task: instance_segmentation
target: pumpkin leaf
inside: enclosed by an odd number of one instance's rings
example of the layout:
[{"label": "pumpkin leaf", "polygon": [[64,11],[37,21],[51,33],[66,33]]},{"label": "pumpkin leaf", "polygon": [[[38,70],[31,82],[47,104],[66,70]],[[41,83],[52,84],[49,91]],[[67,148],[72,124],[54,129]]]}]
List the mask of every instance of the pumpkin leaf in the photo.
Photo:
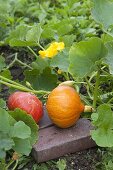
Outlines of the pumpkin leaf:
[{"label": "pumpkin leaf", "polygon": [[32,117],[22,110],[20,109],[16,109],[13,111],[9,111],[9,114],[17,121],[23,121],[29,128],[30,126],[30,129],[29,131],[28,129],[28,133],[27,136],[28,134],[29,136],[30,132],[31,129],[31,140],[30,138],[31,144],[33,144],[37,141],[38,137],[38,126],[35,122]]},{"label": "pumpkin leaf", "polygon": [[96,38],[92,38],[87,41],[82,41],[73,45],[70,50],[69,57],[70,62],[69,71],[74,77],[81,77],[81,78],[86,76],[96,69],[96,63],[100,61],[100,60],[106,56],[107,52],[107,50],[101,40],[101,39],[94,37]]},{"label": "pumpkin leaf", "polygon": [[51,90],[56,86],[57,82],[57,76],[54,72],[53,74],[52,70],[48,67],[44,69],[42,73],[40,73],[40,71],[36,69],[34,69],[30,71],[28,70],[24,72],[25,77],[25,81],[29,82],[34,89],[37,90],[41,89],[44,90]]},{"label": "pumpkin leaf", "polygon": [[110,74],[113,74],[113,41],[106,43],[106,45],[108,52],[107,56],[105,58],[105,63],[107,63],[109,67]]},{"label": "pumpkin leaf", "polygon": [[23,139],[29,138],[31,134],[31,130],[29,126],[27,126],[23,121],[19,121],[15,123],[13,128],[11,129],[11,133],[10,131],[12,137],[15,137]]},{"label": "pumpkin leaf", "polygon": [[69,54],[68,50],[63,50],[63,51],[59,53],[59,54],[52,58],[50,63],[51,67],[57,67],[63,71],[66,72],[68,71],[69,63]]},{"label": "pumpkin leaf", "polygon": [[98,22],[102,24],[104,30],[109,34],[113,36],[113,2],[110,2],[110,0],[93,0],[93,4],[92,13],[93,18]]},{"label": "pumpkin leaf", "polygon": [[4,109],[0,108],[0,132],[3,132],[8,133],[10,128],[9,117],[8,112]]},{"label": "pumpkin leaf", "polygon": [[[105,147],[113,147],[113,129],[112,131],[113,127],[113,112],[111,111],[111,107],[109,105],[105,104],[101,105],[97,108],[97,114],[93,113],[92,116],[93,122],[92,122],[95,127],[96,127],[95,130],[92,130],[91,133],[92,138],[96,143],[98,146]],[[98,117],[97,115],[98,113]]]},{"label": "pumpkin leaf", "polygon": [[30,154],[32,147],[30,143],[30,140],[28,139],[23,139],[15,138],[14,140],[15,146],[12,148],[18,153],[23,154],[28,156]]}]

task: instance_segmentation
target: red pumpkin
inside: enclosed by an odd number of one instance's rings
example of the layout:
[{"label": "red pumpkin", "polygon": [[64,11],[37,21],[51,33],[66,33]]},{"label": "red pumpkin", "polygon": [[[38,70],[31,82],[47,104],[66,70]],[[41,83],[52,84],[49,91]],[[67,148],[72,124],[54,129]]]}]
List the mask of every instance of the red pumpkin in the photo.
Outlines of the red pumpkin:
[{"label": "red pumpkin", "polygon": [[42,102],[34,95],[30,93],[26,92],[15,92],[9,96],[8,101],[8,108],[11,110],[15,110],[13,109],[19,108],[25,111],[32,116],[35,121],[38,122],[40,122],[38,121],[42,118],[43,114],[43,111]]}]

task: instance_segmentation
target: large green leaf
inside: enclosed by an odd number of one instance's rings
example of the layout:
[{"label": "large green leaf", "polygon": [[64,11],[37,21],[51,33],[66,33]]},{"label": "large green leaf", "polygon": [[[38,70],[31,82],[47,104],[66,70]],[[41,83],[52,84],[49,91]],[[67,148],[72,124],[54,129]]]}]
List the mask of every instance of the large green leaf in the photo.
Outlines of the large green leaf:
[{"label": "large green leaf", "polygon": [[87,41],[82,41],[73,45],[70,50],[70,63],[69,72],[75,77],[83,77],[87,75],[96,69],[96,63],[106,56],[107,52],[107,51],[104,45],[101,40],[101,39],[94,37],[96,38],[92,38]]},{"label": "large green leaf", "polygon": [[111,42],[106,43],[106,46],[108,50],[108,53],[105,59],[105,62],[108,64],[109,68],[111,74],[113,74],[113,41]]},{"label": "large green leaf", "polygon": [[25,112],[19,109],[15,109],[14,111],[9,111],[9,113],[16,121],[20,121],[20,120],[24,122],[26,125],[30,127],[31,131],[31,144],[33,144],[37,141],[38,137],[38,126],[35,122],[32,117]]},{"label": "large green leaf", "polygon": [[56,86],[57,80],[57,75],[54,73],[52,73],[51,69],[47,67],[47,69],[46,67],[40,75],[39,70],[34,69],[30,71],[28,70],[24,72],[25,77],[25,81],[28,81],[35,90],[42,90],[40,89],[44,90],[48,90],[47,91],[52,89]]},{"label": "large green leaf", "polygon": [[15,138],[14,140],[15,146],[13,148],[16,152],[21,154],[29,156],[28,155],[30,154],[32,147],[30,143],[29,139],[23,139]]},{"label": "large green leaf", "polygon": [[[94,117],[92,113],[93,125],[96,126],[96,129],[91,131],[91,135],[93,140],[95,140],[95,141],[98,146],[105,147],[113,147],[113,112],[111,110],[110,106],[105,104],[98,106],[96,117],[94,112]],[[98,117],[97,115],[98,113]]]},{"label": "large green leaf", "polygon": [[19,121],[15,123],[13,128],[11,129],[11,133],[12,137],[15,137],[23,139],[29,138],[31,134],[31,130],[29,126],[27,126],[23,121]]},{"label": "large green leaf", "polygon": [[57,55],[51,59],[50,65],[53,67],[57,67],[63,71],[66,72],[68,71],[69,63],[69,54],[68,50],[65,50],[61,52]]},{"label": "large green leaf", "polygon": [[106,31],[111,34],[112,34],[113,37],[113,2],[110,2],[110,0],[93,0],[93,2],[94,6],[93,4],[92,14],[93,16],[96,21],[101,23]]}]

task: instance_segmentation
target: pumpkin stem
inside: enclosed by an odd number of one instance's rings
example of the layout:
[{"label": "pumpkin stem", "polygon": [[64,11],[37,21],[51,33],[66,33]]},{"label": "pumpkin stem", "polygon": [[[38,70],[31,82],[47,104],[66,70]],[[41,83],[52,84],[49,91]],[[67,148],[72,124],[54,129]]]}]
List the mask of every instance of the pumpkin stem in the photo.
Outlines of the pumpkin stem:
[{"label": "pumpkin stem", "polygon": [[94,110],[92,106],[85,105],[84,112],[94,112]]},{"label": "pumpkin stem", "polygon": [[73,86],[75,83],[75,81],[65,81],[61,83],[60,82],[59,86],[64,86],[64,85],[68,86],[73,87]]}]

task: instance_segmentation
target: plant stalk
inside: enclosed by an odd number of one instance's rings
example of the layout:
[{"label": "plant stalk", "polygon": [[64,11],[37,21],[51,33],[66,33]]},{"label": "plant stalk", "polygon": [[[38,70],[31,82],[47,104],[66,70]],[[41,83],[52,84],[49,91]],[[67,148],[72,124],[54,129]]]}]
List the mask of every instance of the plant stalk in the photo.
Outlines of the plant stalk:
[{"label": "plant stalk", "polygon": [[96,81],[94,90],[93,101],[93,108],[96,109],[96,105],[98,96],[98,90],[100,79],[100,70],[99,67],[97,73],[96,77]]},{"label": "plant stalk", "polygon": [[36,58],[38,58],[38,55],[33,51],[31,47],[27,46],[27,47]]},{"label": "plant stalk", "polygon": [[38,91],[29,89],[29,88],[22,86],[20,86],[6,82],[2,80],[0,80],[0,83],[6,85],[6,86],[14,88],[22,91],[29,92],[36,94],[48,94],[51,92],[47,91],[41,90]]},{"label": "plant stalk", "polygon": [[17,158],[15,165],[12,170],[15,170],[18,164],[18,160]]},{"label": "plant stalk", "polygon": [[[0,79],[4,81],[15,85],[20,86],[24,88],[25,86],[22,85],[18,83],[7,78],[0,75]],[[26,88],[27,88],[27,87],[26,86]]]},{"label": "plant stalk", "polygon": [[11,160],[6,167],[7,170],[12,164],[13,164],[15,160]]},{"label": "plant stalk", "polygon": [[29,68],[30,69],[34,69],[32,67],[25,63],[24,63],[21,61],[17,59],[16,60],[17,62],[22,65]]}]

